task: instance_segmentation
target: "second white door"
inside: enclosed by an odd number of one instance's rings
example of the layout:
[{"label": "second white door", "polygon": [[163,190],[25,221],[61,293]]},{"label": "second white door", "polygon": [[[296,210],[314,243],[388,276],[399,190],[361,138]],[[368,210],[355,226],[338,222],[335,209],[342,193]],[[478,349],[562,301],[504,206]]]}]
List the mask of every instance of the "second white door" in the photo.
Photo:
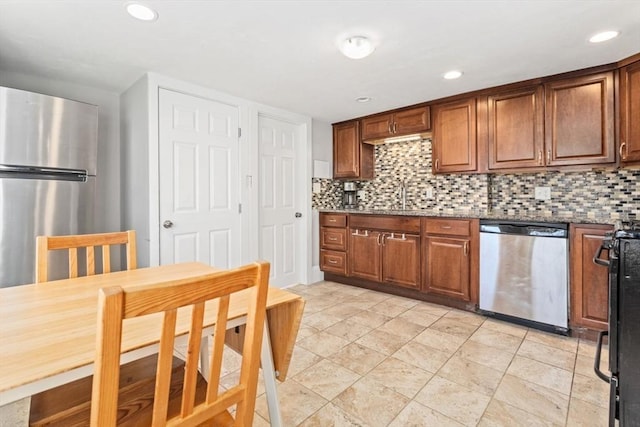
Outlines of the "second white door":
[{"label": "second white door", "polygon": [[159,127],[160,147],[159,151],[160,185],[160,264],[194,261],[200,261],[222,269],[241,265],[241,229],[239,171],[239,111],[238,107],[172,91],[160,89],[159,98]]}]

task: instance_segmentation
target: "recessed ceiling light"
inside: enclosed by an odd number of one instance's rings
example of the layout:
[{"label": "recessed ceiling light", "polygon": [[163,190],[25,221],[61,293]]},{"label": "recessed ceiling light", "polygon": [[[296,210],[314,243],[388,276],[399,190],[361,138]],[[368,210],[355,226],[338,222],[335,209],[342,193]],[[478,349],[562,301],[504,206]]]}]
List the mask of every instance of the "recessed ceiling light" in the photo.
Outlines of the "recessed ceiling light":
[{"label": "recessed ceiling light", "polygon": [[453,70],[448,72],[443,75],[444,78],[449,80],[454,79],[456,79],[462,76],[463,72],[457,70]]},{"label": "recessed ceiling light", "polygon": [[343,54],[349,58],[354,59],[361,59],[371,54],[375,49],[375,47],[370,39],[364,36],[351,36],[342,41],[340,45],[340,49]]},{"label": "recessed ceiling light", "polygon": [[589,40],[591,43],[598,43],[610,40],[618,36],[620,32],[616,31],[605,31],[596,34],[592,36]]},{"label": "recessed ceiling light", "polygon": [[126,8],[127,12],[133,17],[140,20],[145,21],[154,21],[158,19],[158,13],[153,9],[143,4],[139,3],[131,2],[132,3],[127,3]]},{"label": "recessed ceiling light", "polygon": [[367,96],[364,96],[356,98],[356,101],[360,103],[364,103],[369,102],[373,99],[372,98]]}]

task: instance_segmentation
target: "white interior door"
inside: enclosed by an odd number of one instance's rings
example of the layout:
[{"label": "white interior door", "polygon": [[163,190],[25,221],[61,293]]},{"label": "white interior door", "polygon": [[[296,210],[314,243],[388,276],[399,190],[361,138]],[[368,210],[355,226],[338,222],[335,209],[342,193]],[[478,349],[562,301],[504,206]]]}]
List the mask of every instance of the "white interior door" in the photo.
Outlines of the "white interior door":
[{"label": "white interior door", "polygon": [[259,239],[259,257],[271,263],[270,282],[271,286],[284,287],[299,283],[304,265],[303,255],[305,251],[301,244],[301,235],[304,231],[304,220],[300,216],[302,212],[301,199],[304,189],[305,177],[303,171],[304,159],[302,158],[300,130],[299,125],[260,115],[258,119],[259,167]]},{"label": "white interior door", "polygon": [[228,268],[241,265],[241,218],[239,210],[240,194],[239,147],[239,108],[233,106],[168,90],[160,89],[159,99],[160,235],[160,264],[198,261],[222,268]]}]

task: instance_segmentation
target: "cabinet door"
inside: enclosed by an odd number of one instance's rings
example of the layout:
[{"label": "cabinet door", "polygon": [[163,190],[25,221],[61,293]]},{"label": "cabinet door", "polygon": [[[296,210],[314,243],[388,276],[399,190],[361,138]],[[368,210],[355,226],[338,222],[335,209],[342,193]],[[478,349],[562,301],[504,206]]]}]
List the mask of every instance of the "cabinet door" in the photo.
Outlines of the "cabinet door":
[{"label": "cabinet door", "polygon": [[427,132],[430,128],[430,122],[429,107],[420,107],[398,112],[394,114],[393,123],[393,130],[395,135],[405,135],[414,133]]},{"label": "cabinet door", "polygon": [[620,152],[622,164],[627,164],[640,163],[640,62],[635,62],[621,69],[620,80]]},{"label": "cabinet door", "polygon": [[354,178],[360,176],[360,154],[359,147],[360,143],[359,132],[359,125],[357,121],[353,121],[344,124],[334,125],[333,148],[334,174],[334,178]]},{"label": "cabinet door", "polygon": [[571,310],[570,318],[572,326],[581,326],[599,330],[606,330],[608,326],[608,269],[593,262],[593,258],[604,239],[604,233],[611,230],[612,226],[586,225],[571,225],[571,282],[570,286]]},{"label": "cabinet door", "polygon": [[366,279],[379,282],[381,281],[380,247],[378,241],[380,237],[380,233],[376,232],[369,232],[359,231],[359,234],[355,234],[355,230],[351,232],[349,246],[349,268],[350,276]]},{"label": "cabinet door", "polygon": [[546,108],[545,113],[545,131],[546,165],[561,165],[594,164],[611,163],[615,161],[614,120],[614,97],[613,72],[599,74],[545,83]]},{"label": "cabinet door", "polygon": [[361,120],[362,132],[362,139],[363,141],[372,139],[390,137],[393,132],[392,114],[386,114],[365,118]]},{"label": "cabinet door", "polygon": [[476,153],[477,147],[476,112],[476,98],[468,100],[445,104],[434,107],[433,140],[432,144],[433,154],[433,164],[432,168],[434,173],[475,171],[477,167]]},{"label": "cabinet door", "polygon": [[393,238],[389,233],[385,233],[382,239],[382,281],[410,288],[419,289],[420,285],[420,240],[418,235],[395,235]]},{"label": "cabinet door", "polygon": [[470,301],[470,240],[462,238],[452,238],[428,237],[425,239],[427,270],[426,268],[425,291],[443,295],[465,301]]},{"label": "cabinet door", "polygon": [[544,102],[543,87],[541,85],[513,92],[493,95],[488,97],[488,116],[489,126],[488,130],[489,168],[493,170],[500,169],[543,166],[544,121]]}]

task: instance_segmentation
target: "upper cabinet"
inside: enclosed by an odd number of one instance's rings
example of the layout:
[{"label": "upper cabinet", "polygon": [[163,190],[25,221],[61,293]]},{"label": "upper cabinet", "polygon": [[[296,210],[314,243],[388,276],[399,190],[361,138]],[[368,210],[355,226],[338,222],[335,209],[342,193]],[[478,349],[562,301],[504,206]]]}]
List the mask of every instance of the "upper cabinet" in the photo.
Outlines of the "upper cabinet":
[{"label": "upper cabinet", "polygon": [[544,165],[544,95],[542,86],[538,85],[514,91],[492,95],[488,97],[487,113],[488,119],[488,165],[490,170],[501,169],[509,169],[529,167],[538,167]]},{"label": "upper cabinet", "polygon": [[546,102],[545,115],[545,165],[550,166],[577,165],[615,163],[614,104],[614,84],[613,71],[597,74],[548,82],[544,85]]},{"label": "upper cabinet", "polygon": [[460,172],[476,171],[477,167],[477,155],[476,98],[469,99],[433,106],[433,113],[432,168],[433,173]]},{"label": "upper cabinet", "polygon": [[374,146],[361,143],[360,136],[359,120],[354,120],[333,125],[333,152],[334,178],[371,179],[374,173]]},{"label": "upper cabinet", "polygon": [[622,164],[636,164],[640,163],[640,61],[629,64],[620,70],[620,143],[619,150]]},{"label": "upper cabinet", "polygon": [[366,141],[377,140],[392,137],[401,136],[429,131],[430,127],[430,120],[429,107],[418,107],[364,118],[361,120],[362,132],[361,140]]}]

